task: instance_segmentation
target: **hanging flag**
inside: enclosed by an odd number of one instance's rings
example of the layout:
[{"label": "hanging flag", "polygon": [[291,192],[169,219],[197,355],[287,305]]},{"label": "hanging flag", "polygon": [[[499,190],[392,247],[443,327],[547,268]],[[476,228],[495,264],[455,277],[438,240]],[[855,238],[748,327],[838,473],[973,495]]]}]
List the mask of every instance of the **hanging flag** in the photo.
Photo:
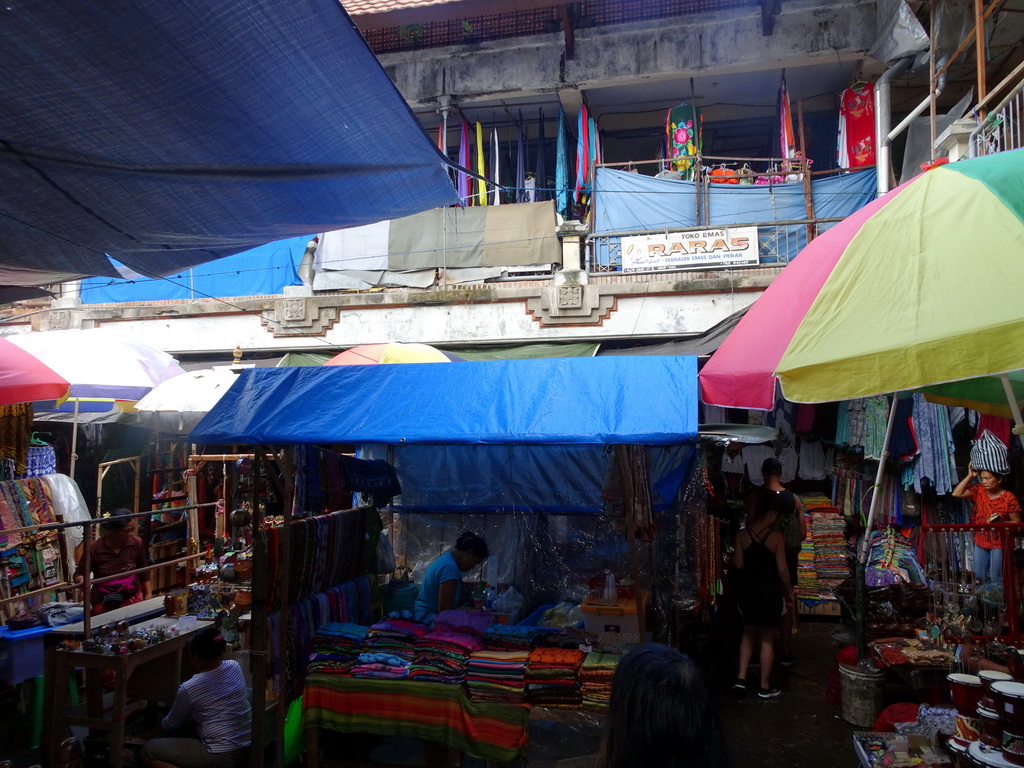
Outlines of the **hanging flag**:
[{"label": "hanging flag", "polygon": [[536,169],[536,189],[535,200],[542,201],[551,199],[551,195],[547,178],[546,161],[546,141],[544,127],[544,116],[542,108],[539,112],[539,126],[538,147]]},{"label": "hanging flag", "polygon": [[[459,155],[459,165],[463,168],[469,169],[470,165],[469,128],[468,124],[463,118],[462,122]],[[457,182],[456,189],[463,206],[470,204],[470,180],[468,174],[460,170],[457,174]]]},{"label": "hanging flag", "polygon": [[556,145],[555,199],[556,203],[556,210],[564,217],[568,218],[569,200],[569,184],[568,179],[567,140],[564,113],[560,106],[558,116],[558,123]]},{"label": "hanging flag", "polygon": [[519,110],[518,123],[518,141],[515,185],[516,183],[516,203],[523,203],[527,202],[527,198],[525,172],[526,167],[525,146],[525,136],[521,110]]},{"label": "hanging flag", "polygon": [[577,149],[576,156],[576,178],[574,188],[574,199],[578,203],[585,191],[589,172],[589,139],[588,135],[589,123],[586,106],[582,104],[578,117]]},{"label": "hanging flag", "polygon": [[694,106],[683,102],[669,110],[666,117],[666,147],[665,155],[683,179],[692,180],[694,173],[694,159],[701,153],[701,112]]},{"label": "hanging flag", "polygon": [[478,120],[476,126],[477,173],[480,178],[477,181],[477,190],[476,205],[486,206],[488,202],[487,197],[486,183],[484,179],[486,175],[484,155],[484,147],[482,137],[482,126]]},{"label": "hanging flag", "polygon": [[494,183],[493,198],[493,205],[500,205],[502,202],[502,192],[500,184],[500,158],[497,128],[492,126],[491,143],[491,160],[490,162],[492,175],[492,179]]},{"label": "hanging flag", "polygon": [[780,150],[782,159],[791,159],[795,157],[796,151],[790,101],[784,71],[783,73],[778,94],[778,102],[780,125]]}]

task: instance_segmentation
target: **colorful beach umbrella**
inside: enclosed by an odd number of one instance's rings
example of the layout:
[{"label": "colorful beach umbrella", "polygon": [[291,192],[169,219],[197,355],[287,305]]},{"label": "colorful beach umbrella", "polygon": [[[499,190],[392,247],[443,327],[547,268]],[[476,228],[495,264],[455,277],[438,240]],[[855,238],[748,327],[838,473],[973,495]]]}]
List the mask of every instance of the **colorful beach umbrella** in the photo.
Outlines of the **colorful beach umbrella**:
[{"label": "colorful beach umbrella", "polygon": [[767,410],[773,407],[777,380],[786,399],[799,402],[832,401],[908,390],[1002,374],[1024,368],[1024,321],[1019,290],[1024,274],[1024,149],[937,166],[861,209],[814,240],[784,270],[747,313],[700,373],[703,401],[710,404]]},{"label": "colorful beach umbrella", "polygon": [[391,342],[389,343],[361,345],[345,350],[323,364],[329,366],[371,364],[422,363],[445,363],[463,360],[457,355],[442,351],[427,344]]}]

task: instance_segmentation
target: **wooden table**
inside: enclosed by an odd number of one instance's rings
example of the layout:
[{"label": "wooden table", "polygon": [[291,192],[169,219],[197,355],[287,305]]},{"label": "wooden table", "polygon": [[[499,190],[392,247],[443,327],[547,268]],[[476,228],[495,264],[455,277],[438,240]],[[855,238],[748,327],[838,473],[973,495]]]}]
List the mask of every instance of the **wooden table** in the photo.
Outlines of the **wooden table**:
[{"label": "wooden table", "polygon": [[[189,632],[206,625],[199,623],[169,639],[123,656],[111,656],[58,649],[59,642],[66,639],[82,639],[84,626],[78,623],[54,628],[46,637],[45,661],[46,671],[46,714],[42,741],[45,765],[53,765],[57,748],[71,725],[83,725],[92,728],[110,731],[111,751],[110,765],[115,768],[121,767],[126,707],[129,696],[152,702],[160,701],[170,704],[182,679],[182,652]],[[125,620],[135,629],[159,626],[178,626],[177,618],[151,616],[163,613],[163,597],[153,599],[94,617],[93,628]],[[70,715],[67,711],[67,678],[77,668],[84,668],[86,673],[87,716]],[[115,679],[113,708],[110,720],[103,718],[103,672],[112,669]]]}]

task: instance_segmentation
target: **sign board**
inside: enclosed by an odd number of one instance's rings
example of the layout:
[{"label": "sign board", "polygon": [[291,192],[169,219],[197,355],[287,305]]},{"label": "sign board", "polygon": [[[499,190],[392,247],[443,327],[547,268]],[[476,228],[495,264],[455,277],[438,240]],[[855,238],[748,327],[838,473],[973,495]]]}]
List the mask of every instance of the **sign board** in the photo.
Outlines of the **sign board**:
[{"label": "sign board", "polygon": [[670,269],[703,269],[713,267],[758,265],[759,259],[757,227],[737,227],[712,229],[663,234],[622,237],[622,272],[645,272]]}]

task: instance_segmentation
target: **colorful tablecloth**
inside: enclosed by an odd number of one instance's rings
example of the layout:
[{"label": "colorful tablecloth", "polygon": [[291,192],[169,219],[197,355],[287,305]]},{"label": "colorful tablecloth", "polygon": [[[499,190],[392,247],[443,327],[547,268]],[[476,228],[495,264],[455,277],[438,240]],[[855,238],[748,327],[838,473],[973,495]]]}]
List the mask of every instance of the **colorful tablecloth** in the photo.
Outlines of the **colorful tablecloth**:
[{"label": "colorful tablecloth", "polygon": [[303,728],[320,727],[344,733],[365,733],[410,737],[444,743],[472,757],[501,762],[513,762],[524,753],[528,738],[529,706],[471,701],[462,686],[420,681],[364,679],[327,674],[311,674],[306,678],[303,699]]}]

